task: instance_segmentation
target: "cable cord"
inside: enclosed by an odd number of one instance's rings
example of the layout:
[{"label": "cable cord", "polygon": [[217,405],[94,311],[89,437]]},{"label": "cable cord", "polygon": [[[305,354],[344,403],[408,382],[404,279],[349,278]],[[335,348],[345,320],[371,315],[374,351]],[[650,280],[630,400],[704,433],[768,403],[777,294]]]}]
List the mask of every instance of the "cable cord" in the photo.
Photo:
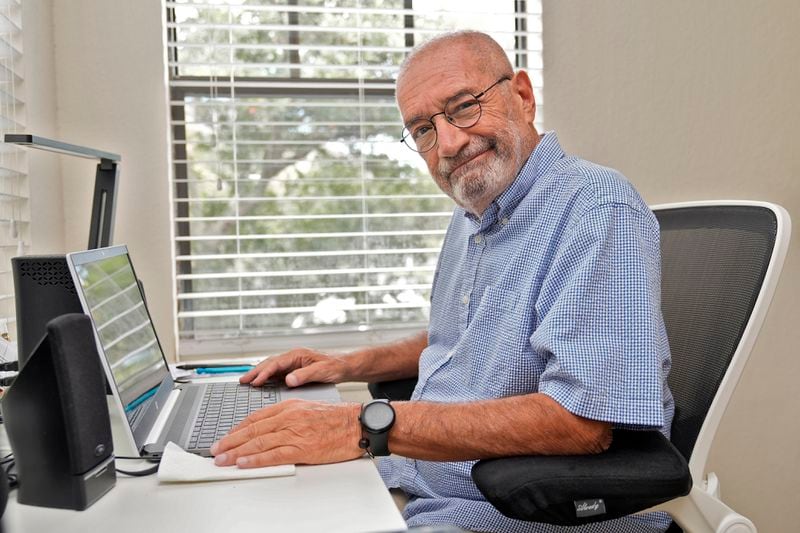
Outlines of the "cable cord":
[{"label": "cable cord", "polygon": [[117,473],[135,477],[142,477],[154,474],[158,471],[159,465],[152,466],[153,467],[139,471],[131,471],[123,470],[119,468],[115,468]]},{"label": "cable cord", "polygon": [[9,489],[15,489],[18,485],[18,477],[16,472],[12,472],[15,466],[15,462],[14,458],[13,453],[9,453],[0,460],[0,467],[3,473],[7,478],[9,486]]},{"label": "cable cord", "polygon": [[[133,470],[135,471],[124,470],[117,467],[115,472],[122,474],[134,477],[142,477],[146,476],[151,475],[157,472],[160,465],[160,460],[155,460],[156,464],[149,468],[141,470]],[[134,457],[116,456],[115,459],[132,460],[141,460],[142,458],[138,457]]]},{"label": "cable cord", "polygon": [[[17,473],[12,471],[15,465],[13,453],[11,453],[0,459],[0,468],[8,480],[9,489],[13,489],[17,487],[19,483]],[[149,468],[137,471],[130,471],[116,468],[116,472],[122,474],[134,477],[141,477],[151,475],[157,472],[160,464],[156,464]],[[138,457],[116,457],[116,459],[141,459]]]}]

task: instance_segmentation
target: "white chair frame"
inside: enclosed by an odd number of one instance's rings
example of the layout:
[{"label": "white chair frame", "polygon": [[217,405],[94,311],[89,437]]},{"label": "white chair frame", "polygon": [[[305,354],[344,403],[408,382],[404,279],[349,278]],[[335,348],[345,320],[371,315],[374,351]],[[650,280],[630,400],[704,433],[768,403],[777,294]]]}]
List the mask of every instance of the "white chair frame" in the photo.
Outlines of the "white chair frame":
[{"label": "white chair frame", "polygon": [[693,533],[757,533],[757,528],[751,520],[733,510],[720,499],[720,484],[715,472],[706,472],[707,461],[714,437],[754,345],[765,318],[774,294],[788,249],[791,233],[791,219],[789,213],[782,207],[773,203],[754,201],[731,200],[727,201],[706,201],[662,204],[651,206],[654,212],[662,210],[709,206],[756,206],[770,209],[776,217],[777,227],[775,242],[762,286],[741,339],[702,425],[689,461],[689,468],[693,481],[693,486],[689,494],[644,511],[667,511],[683,530]]}]

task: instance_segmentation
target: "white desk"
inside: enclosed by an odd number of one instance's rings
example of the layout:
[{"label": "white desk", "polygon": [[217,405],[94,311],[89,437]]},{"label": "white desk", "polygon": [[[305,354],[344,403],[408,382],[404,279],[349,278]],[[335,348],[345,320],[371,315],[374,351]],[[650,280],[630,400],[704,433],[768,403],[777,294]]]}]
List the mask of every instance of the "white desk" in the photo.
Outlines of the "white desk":
[{"label": "white desk", "polygon": [[[334,532],[348,533],[401,531],[408,528],[371,460],[363,458],[358,460],[329,465],[297,467],[295,476],[245,480],[179,484],[159,484],[155,475],[138,478],[118,474],[116,486],[85,511],[60,510],[17,504],[17,491],[12,491],[0,530],[4,533],[42,533],[49,532],[70,533],[102,532],[121,533],[154,533],[169,532],[216,533],[249,528],[261,532],[323,533]],[[111,419],[115,450],[118,455],[133,455],[118,437],[120,421],[112,408]],[[119,459],[117,466],[125,470],[137,470],[152,464]],[[4,429],[0,425],[0,449],[10,451]],[[221,376],[203,381],[228,381],[234,378]]]},{"label": "white desk", "polygon": [[[16,502],[16,491],[12,492],[3,521],[3,531],[9,533],[80,532],[147,533],[190,531],[194,533],[232,531],[325,532],[381,532],[405,530],[406,526],[372,461],[366,458],[344,463],[319,466],[298,466],[295,476],[288,477],[186,484],[159,484],[155,475],[139,478],[118,475],[116,486],[88,509],[81,512],[20,505]],[[120,461],[120,467],[125,469],[131,461]]]}]

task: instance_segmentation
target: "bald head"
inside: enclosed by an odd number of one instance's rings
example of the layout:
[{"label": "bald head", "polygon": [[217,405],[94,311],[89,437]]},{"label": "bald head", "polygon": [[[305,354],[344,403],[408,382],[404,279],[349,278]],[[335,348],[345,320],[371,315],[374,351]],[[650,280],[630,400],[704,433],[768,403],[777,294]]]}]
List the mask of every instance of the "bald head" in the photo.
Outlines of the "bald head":
[{"label": "bald head", "polygon": [[[464,49],[471,60],[472,65],[479,65],[482,72],[498,78],[505,75],[512,76],[514,71],[512,66],[506,54],[500,45],[490,36],[481,32],[468,30],[441,34],[415,47],[401,64],[397,80],[398,92],[408,72],[420,66],[424,66],[427,60],[438,54],[445,53],[450,53],[455,49]],[[465,65],[466,69],[470,65]]]},{"label": "bald head", "polygon": [[[416,140],[428,136],[421,154],[438,186],[462,207],[477,216],[511,183],[538,142],[538,135],[532,123],[535,113],[535,102],[530,80],[524,71],[515,73],[505,53],[496,41],[486,34],[470,31],[441,35],[415,49],[401,66],[396,89],[397,102],[405,129],[404,140],[412,139],[409,148],[416,149]],[[464,111],[472,115],[467,124],[461,119]]]}]

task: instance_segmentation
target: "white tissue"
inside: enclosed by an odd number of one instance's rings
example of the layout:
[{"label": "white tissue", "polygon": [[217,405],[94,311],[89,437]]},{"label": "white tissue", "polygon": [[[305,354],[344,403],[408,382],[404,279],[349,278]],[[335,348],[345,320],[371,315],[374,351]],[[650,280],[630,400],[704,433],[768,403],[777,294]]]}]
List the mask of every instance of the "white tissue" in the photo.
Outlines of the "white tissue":
[{"label": "white tissue", "polygon": [[222,467],[214,465],[213,458],[200,456],[185,451],[172,442],[168,442],[162,456],[157,476],[159,482],[195,482],[287,476],[295,475],[295,465],[288,465],[243,469],[239,468],[235,465]]}]

